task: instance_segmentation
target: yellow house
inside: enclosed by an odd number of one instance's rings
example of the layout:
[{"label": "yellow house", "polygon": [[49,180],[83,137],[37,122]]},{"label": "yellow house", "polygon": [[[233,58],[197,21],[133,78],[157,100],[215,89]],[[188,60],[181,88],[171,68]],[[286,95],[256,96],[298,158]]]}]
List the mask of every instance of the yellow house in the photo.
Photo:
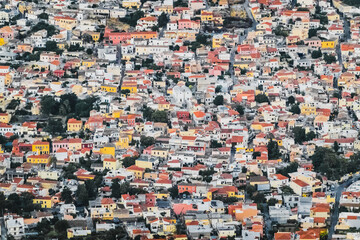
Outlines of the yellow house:
[{"label": "yellow house", "polygon": [[116,147],[118,147],[120,149],[127,149],[129,146],[129,136],[126,134],[120,134],[118,142],[116,142]]},{"label": "yellow house", "polygon": [[67,231],[67,239],[79,238],[80,237],[82,239],[89,235],[91,235],[91,230],[84,230],[80,228],[81,229],[75,228],[68,228]]},{"label": "yellow house", "polygon": [[10,114],[6,113],[0,113],[0,122],[3,123],[9,123],[11,117]]},{"label": "yellow house", "polygon": [[117,88],[116,86],[108,85],[102,85],[101,88],[102,91],[106,92],[110,92],[115,93],[117,92]]},{"label": "yellow house", "polygon": [[67,45],[66,42],[59,42],[58,44],[57,42],[57,47],[60,49],[65,49]]},{"label": "yellow house", "polygon": [[72,118],[68,120],[67,125],[67,131],[73,132],[77,132],[81,130],[82,128],[82,122],[81,120],[77,120],[77,119]]},{"label": "yellow house", "polygon": [[103,169],[106,170],[104,169],[111,170],[116,170],[120,168],[120,163],[116,159],[110,158],[105,158],[103,161]]},{"label": "yellow house", "polygon": [[35,197],[33,200],[33,204],[40,204],[41,208],[52,208],[52,201],[50,196],[45,196],[47,197]]},{"label": "yellow house", "polygon": [[38,154],[49,154],[50,152],[50,146],[49,142],[41,141],[35,141],[32,145],[32,152],[36,152]]},{"label": "yellow house", "polygon": [[335,48],[337,44],[337,40],[323,40],[321,43],[321,48],[324,49],[333,49]]},{"label": "yellow house", "polygon": [[123,110],[114,110],[112,113],[112,117],[115,118],[121,118],[119,117],[123,114]]},{"label": "yellow house", "polygon": [[82,149],[82,139],[80,138],[71,138],[70,140],[69,138],[68,145],[68,149],[73,151],[77,151]]},{"label": "yellow house", "polygon": [[306,115],[316,115],[316,107],[314,103],[301,103],[300,106],[301,114]]},{"label": "yellow house", "polygon": [[135,82],[124,82],[121,87],[121,90],[129,90],[131,94],[132,93],[137,93],[137,83]]},{"label": "yellow house", "polygon": [[115,158],[115,145],[110,143],[106,144],[105,143],[104,148],[103,146],[100,150],[101,155],[102,154],[114,156],[112,157]]},{"label": "yellow house", "polygon": [[89,60],[83,60],[82,65],[83,66],[87,66],[85,67],[89,68],[95,65],[96,61],[95,60],[87,59]]},{"label": "yellow house", "polygon": [[170,195],[169,193],[165,192],[161,192],[153,194],[156,196],[156,199],[168,199]]},{"label": "yellow house", "polygon": [[91,218],[94,219],[111,220],[113,220],[113,211],[105,208],[91,208]]},{"label": "yellow house", "polygon": [[168,154],[168,149],[160,147],[156,147],[152,149],[151,150],[151,155],[156,157],[167,158]]},{"label": "yellow house", "polygon": [[221,47],[223,37],[221,36],[223,35],[214,35],[212,41],[212,48],[217,48]]},{"label": "yellow house", "polygon": [[27,157],[27,162],[34,164],[48,164],[50,161],[50,155],[46,154],[42,154],[40,155],[31,155]]},{"label": "yellow house", "polygon": [[153,169],[155,164],[155,161],[152,159],[144,158],[140,158],[135,161],[135,165],[138,167],[146,169],[146,168],[151,169]]},{"label": "yellow house", "polygon": [[174,237],[174,240],[187,240],[188,239],[186,234],[182,235],[176,235],[172,236]]},{"label": "yellow house", "polygon": [[77,20],[74,18],[67,16],[55,16],[53,19],[54,24],[58,26],[67,30],[72,30],[77,24]]},{"label": "yellow house", "polygon": [[28,11],[32,9],[32,5],[24,3],[20,3],[18,6],[19,13],[20,11],[23,15],[25,12],[26,11]]},{"label": "yellow house", "polygon": [[133,165],[125,169],[128,171],[133,173],[135,177],[135,178],[142,179],[143,177],[143,175],[145,171],[145,169],[137,166],[135,165]]},{"label": "yellow house", "polygon": [[134,8],[138,9],[140,7],[141,3],[140,1],[136,0],[124,0],[126,1],[122,1],[122,7],[127,8]]},{"label": "yellow house", "polygon": [[201,20],[202,22],[206,22],[213,21],[214,19],[213,13],[208,11],[202,10],[201,13]]},{"label": "yellow house", "polygon": [[88,34],[93,38],[91,39],[95,42],[99,41],[100,37],[100,33],[98,32],[87,32],[87,34]]},{"label": "yellow house", "polygon": [[161,5],[158,9],[158,11],[163,12],[170,14],[174,13],[173,12],[173,6],[171,5]]}]

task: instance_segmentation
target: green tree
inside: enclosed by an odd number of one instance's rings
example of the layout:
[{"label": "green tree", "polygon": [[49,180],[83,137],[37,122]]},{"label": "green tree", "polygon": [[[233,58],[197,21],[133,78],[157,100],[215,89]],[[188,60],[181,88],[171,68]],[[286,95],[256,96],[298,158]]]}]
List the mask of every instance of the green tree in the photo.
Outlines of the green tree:
[{"label": "green tree", "polygon": [[57,114],[58,112],[58,105],[59,103],[55,100],[53,96],[47,95],[45,96],[43,96],[40,101],[41,111],[44,114],[48,115],[53,114]]},{"label": "green tree", "polygon": [[335,153],[338,153],[340,147],[337,141],[335,141],[333,145],[333,150],[334,148]]},{"label": "green tree", "polygon": [[319,50],[315,50],[311,53],[311,57],[314,59],[317,59],[322,57],[322,53],[320,49]]},{"label": "green tree", "polygon": [[313,140],[316,136],[316,135],[314,131],[310,131],[310,132],[306,134],[306,140],[309,141]]},{"label": "green tree", "polygon": [[278,200],[274,198],[270,198],[267,202],[268,206],[275,206],[278,202]]},{"label": "green tree", "polygon": [[66,205],[67,204],[72,203],[73,199],[71,190],[68,187],[64,187],[63,191],[61,193],[61,201],[64,201]]},{"label": "green tree", "polygon": [[162,111],[158,110],[154,112],[153,112],[151,116],[151,118],[153,122],[158,122],[167,123],[168,121],[168,115],[167,111]]},{"label": "green tree", "polygon": [[119,181],[119,179],[114,179],[112,180],[111,189],[111,197],[118,199],[121,197],[121,191]]},{"label": "green tree", "polygon": [[289,96],[287,102],[287,103],[291,105],[295,103],[295,99],[294,96]]},{"label": "green tree", "polygon": [[210,45],[211,43],[210,38],[211,40],[211,35],[208,35],[200,33],[196,36],[196,42],[198,43],[207,46],[205,45]]},{"label": "green tree", "polygon": [[79,185],[76,192],[76,196],[77,202],[81,205],[87,206],[88,205],[89,197],[88,192],[85,185],[84,184],[80,184],[82,185]]},{"label": "green tree", "polygon": [[330,64],[336,62],[336,57],[334,55],[328,54],[324,54],[324,61],[328,64]]},{"label": "green tree", "polygon": [[238,112],[240,116],[244,115],[244,107],[242,105],[238,104],[236,105],[234,106],[236,107],[234,107],[237,112]]},{"label": "green tree", "polygon": [[293,104],[290,109],[289,111],[294,114],[300,114],[301,112],[301,110],[298,104]]},{"label": "green tree", "polygon": [[179,194],[178,190],[178,186],[176,185],[174,185],[174,186],[168,189],[168,190],[170,194],[170,195],[173,199],[178,198],[178,194]]},{"label": "green tree", "polygon": [[140,138],[140,142],[141,146],[144,146],[142,147],[146,148],[150,146],[155,144],[155,139],[153,137],[149,137],[142,135]]},{"label": "green tree", "polygon": [[215,140],[211,140],[210,144],[210,148],[218,148],[222,147],[222,144]]},{"label": "green tree", "polygon": [[221,92],[222,88],[221,84],[220,86],[219,84],[215,89],[215,93],[217,93]]},{"label": "green tree", "polygon": [[127,168],[133,165],[135,165],[135,160],[136,162],[137,157],[125,157],[122,161],[122,163],[123,167]]},{"label": "green tree", "polygon": [[255,96],[255,101],[258,103],[262,103],[266,102],[270,103],[269,99],[268,98],[265,94],[259,94]]},{"label": "green tree", "polygon": [[166,26],[169,21],[169,18],[165,12],[161,12],[163,13],[158,17],[158,26],[161,28]]},{"label": "green tree", "polygon": [[294,127],[292,131],[294,135],[294,137],[295,143],[300,144],[302,144],[305,140],[306,142],[306,136],[305,129],[304,129],[301,127]]},{"label": "green tree", "polygon": [[57,233],[63,237],[66,237],[66,233],[68,228],[70,227],[68,221],[64,220],[59,220],[59,221],[55,223],[54,228]]},{"label": "green tree", "polygon": [[35,229],[36,229],[36,231],[42,235],[46,235],[47,234],[52,230],[50,221],[45,218],[44,218],[39,222],[38,223]]},{"label": "green tree", "polygon": [[48,51],[52,51],[54,52],[58,50],[57,43],[54,41],[47,41],[45,47],[47,52]]},{"label": "green tree", "polygon": [[46,20],[48,20],[48,16],[49,18],[48,14],[43,12],[44,13],[39,14],[38,17],[38,18]]},{"label": "green tree", "polygon": [[268,157],[270,160],[273,159],[277,159],[281,157],[281,153],[280,153],[277,141],[273,141],[273,139],[270,139],[269,143],[267,145],[268,153]]},{"label": "green tree", "polygon": [[298,168],[298,166],[299,166],[297,162],[291,162],[289,165],[283,168],[277,169],[277,173],[280,174],[284,175],[285,176],[290,177],[289,174],[290,173],[296,172]]},{"label": "green tree", "polygon": [[222,95],[217,95],[214,100],[213,103],[217,106],[225,104],[224,103],[224,99]]},{"label": "green tree", "polygon": [[55,119],[50,119],[48,123],[46,129],[45,127],[45,131],[51,134],[52,135],[60,135],[64,133],[65,132],[65,128],[63,126],[61,119],[53,120]]}]

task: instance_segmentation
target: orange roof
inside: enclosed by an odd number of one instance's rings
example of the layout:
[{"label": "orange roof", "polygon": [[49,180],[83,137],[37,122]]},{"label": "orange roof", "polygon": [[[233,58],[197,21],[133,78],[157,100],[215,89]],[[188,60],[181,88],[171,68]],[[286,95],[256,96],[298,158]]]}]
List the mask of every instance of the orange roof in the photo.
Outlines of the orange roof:
[{"label": "orange roof", "polygon": [[206,114],[205,113],[201,111],[198,111],[193,113],[195,116],[195,117],[200,118],[204,117]]}]

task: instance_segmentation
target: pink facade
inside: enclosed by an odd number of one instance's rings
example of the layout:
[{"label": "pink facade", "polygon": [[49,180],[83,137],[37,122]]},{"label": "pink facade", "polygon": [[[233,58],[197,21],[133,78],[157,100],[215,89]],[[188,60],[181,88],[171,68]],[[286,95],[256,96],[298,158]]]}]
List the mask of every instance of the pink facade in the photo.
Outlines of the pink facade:
[{"label": "pink facade", "polygon": [[130,33],[122,32],[113,32],[108,34],[109,40],[112,44],[116,45],[124,41],[131,39],[131,35]]},{"label": "pink facade", "polygon": [[52,143],[52,148],[53,152],[55,152],[59,149],[61,148],[68,149],[68,140],[66,139],[67,140],[55,141]]}]

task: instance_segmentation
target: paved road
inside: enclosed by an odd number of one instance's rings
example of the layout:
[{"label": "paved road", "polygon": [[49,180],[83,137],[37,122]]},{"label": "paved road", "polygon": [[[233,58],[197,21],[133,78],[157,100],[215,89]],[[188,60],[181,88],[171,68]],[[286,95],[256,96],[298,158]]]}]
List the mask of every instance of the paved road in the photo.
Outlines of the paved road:
[{"label": "paved road", "polygon": [[1,240],[7,240],[7,232],[5,226],[4,218],[2,217],[0,218],[1,232]]},{"label": "paved road", "polygon": [[331,223],[328,234],[328,240],[331,240],[334,233],[335,227],[338,221],[339,213],[339,204],[340,198],[342,193],[345,189],[347,187],[354,182],[360,179],[360,175],[358,175],[354,177],[350,179],[349,179],[337,187],[336,187],[334,191],[336,195],[335,198],[334,212],[332,213],[331,218]]},{"label": "paved road", "polygon": [[[252,21],[252,25],[248,28],[243,31],[245,32],[241,35],[239,35],[238,44],[242,44],[243,41],[247,38],[248,32],[255,31],[257,23],[257,22],[254,18],[249,7],[249,0],[246,0],[244,3],[244,8],[248,16],[249,17],[250,17]],[[236,81],[234,73],[234,67],[233,67],[235,60],[236,45],[231,49],[230,56],[230,72],[232,80],[234,85],[236,84]],[[206,0],[205,2],[207,2]]]}]

